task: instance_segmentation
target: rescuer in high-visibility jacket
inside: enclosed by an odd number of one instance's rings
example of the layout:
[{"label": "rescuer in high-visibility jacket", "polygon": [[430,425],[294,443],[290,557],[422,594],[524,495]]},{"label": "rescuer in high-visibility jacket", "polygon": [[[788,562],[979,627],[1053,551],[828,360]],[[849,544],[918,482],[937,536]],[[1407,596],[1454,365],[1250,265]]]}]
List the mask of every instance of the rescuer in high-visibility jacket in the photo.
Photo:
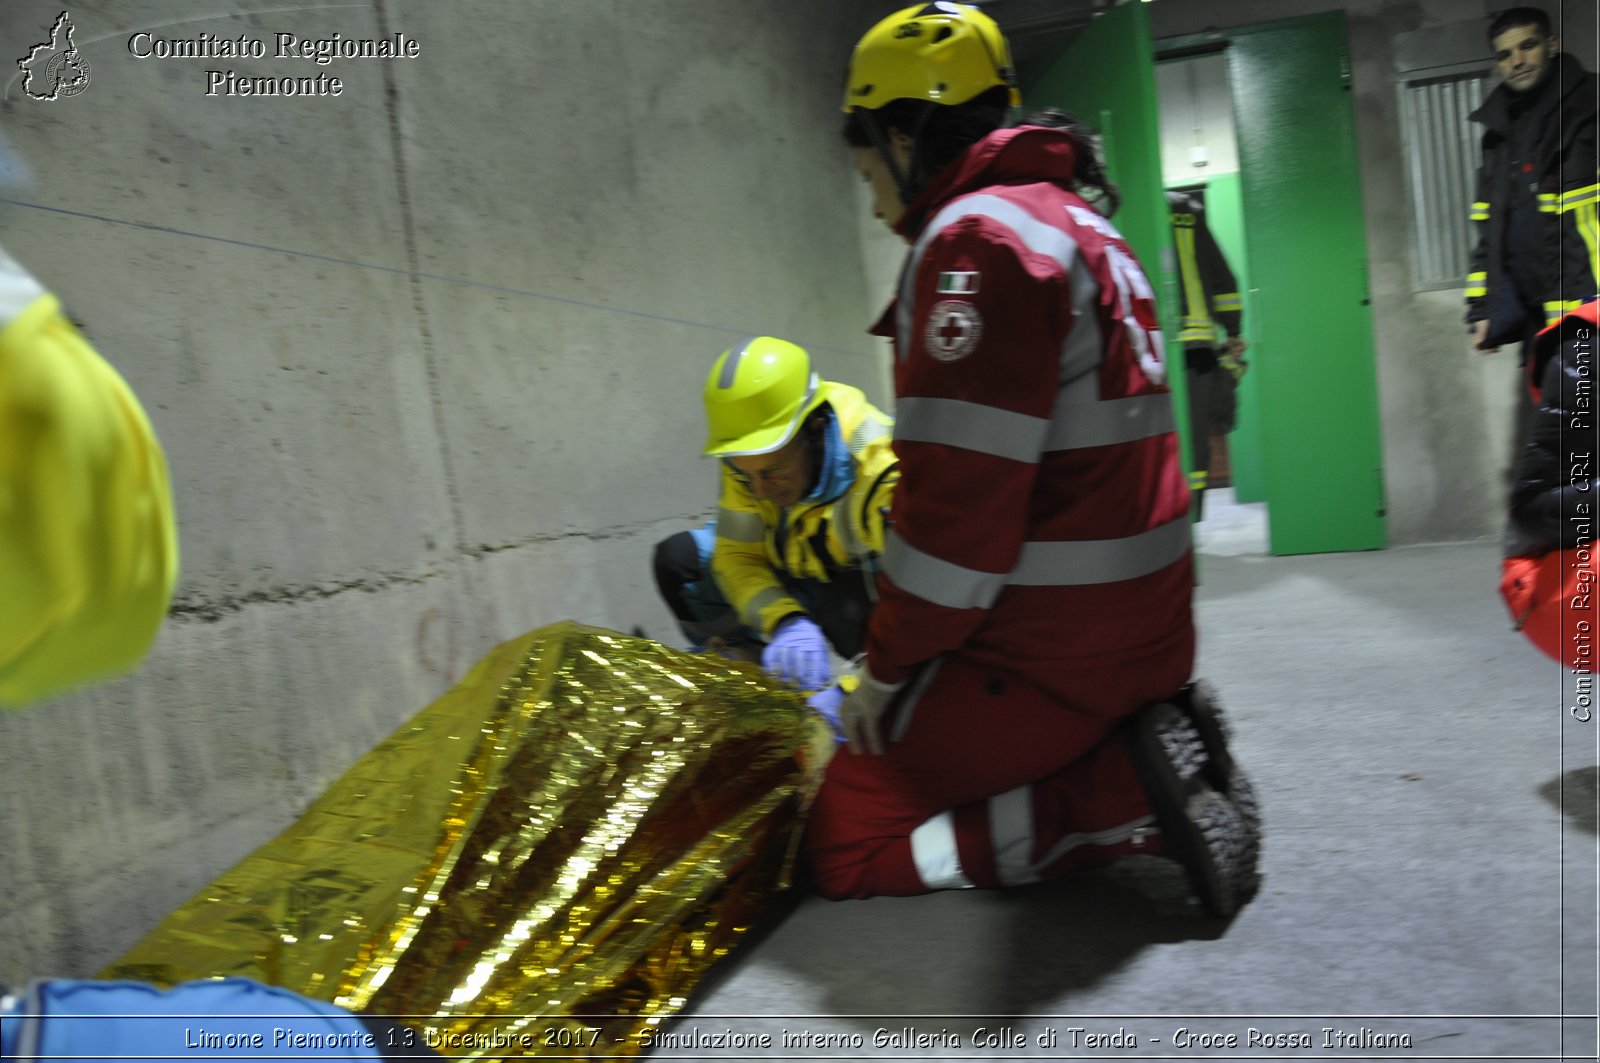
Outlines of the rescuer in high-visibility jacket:
[{"label": "rescuer in high-visibility jacket", "polygon": [[63,314],[57,299],[4,251],[0,249],[0,707],[12,708],[133,666],[151,646],[170,602],[177,569],[176,529],[166,460],[143,409],[125,382]]},{"label": "rescuer in high-visibility jacket", "polygon": [[845,658],[859,653],[874,594],[872,579],[884,544],[885,518],[899,473],[890,440],[893,421],[870,404],[858,388],[820,379],[803,347],[765,335],[736,345],[717,357],[705,383],[704,400],[709,432],[703,453],[722,459],[723,475],[711,567],[716,583],[741,622],[767,643],[761,652],[763,666],[778,678],[807,692],[827,688],[833,682],[829,647]]},{"label": "rescuer in high-visibility jacket", "polygon": [[844,97],[845,137],[880,218],[911,245],[895,299],[873,331],[893,339],[898,481],[858,680],[837,709],[847,748],[832,758],[808,819],[806,847],[813,887],[834,899],[1028,883],[1137,853],[1175,859],[1208,909],[1226,917],[1255,892],[1259,826],[1252,789],[1228,747],[1214,700],[1188,685],[1194,658],[1193,573],[1188,507],[1153,291],[1126,242],[1078,189],[1117,201],[1087,129],[1057,112],[1005,126],[1018,97],[1008,44],[991,18],[970,6],[941,1],[907,8],[877,23],[854,48]]},{"label": "rescuer in high-visibility jacket", "polygon": [[1170,190],[1167,197],[1177,257],[1182,307],[1180,336],[1185,358],[1191,449],[1189,482],[1192,494],[1192,507],[1197,519],[1203,514],[1203,497],[1211,476],[1211,437],[1230,433],[1236,424],[1237,383],[1243,372],[1242,303],[1236,279],[1206,223],[1203,206],[1190,195]]}]

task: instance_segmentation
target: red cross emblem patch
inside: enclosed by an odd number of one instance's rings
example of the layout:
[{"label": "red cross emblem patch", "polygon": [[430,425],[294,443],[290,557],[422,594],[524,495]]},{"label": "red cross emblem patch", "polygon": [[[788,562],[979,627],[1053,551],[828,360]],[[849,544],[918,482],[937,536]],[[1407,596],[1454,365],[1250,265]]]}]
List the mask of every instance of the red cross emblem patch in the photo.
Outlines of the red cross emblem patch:
[{"label": "red cross emblem patch", "polygon": [[944,300],[935,304],[930,311],[925,326],[925,343],[930,356],[942,362],[953,362],[971,353],[981,338],[983,327],[981,315],[973,304],[962,300]]}]

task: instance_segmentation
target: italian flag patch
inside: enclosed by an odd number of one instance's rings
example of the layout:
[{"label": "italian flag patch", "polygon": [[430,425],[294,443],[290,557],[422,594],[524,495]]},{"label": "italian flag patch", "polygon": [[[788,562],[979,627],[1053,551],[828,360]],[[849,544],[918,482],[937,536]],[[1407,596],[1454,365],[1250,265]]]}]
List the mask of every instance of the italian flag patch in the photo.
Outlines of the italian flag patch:
[{"label": "italian flag patch", "polygon": [[941,294],[975,294],[978,290],[979,273],[975,271],[946,271],[939,274],[937,291]]}]

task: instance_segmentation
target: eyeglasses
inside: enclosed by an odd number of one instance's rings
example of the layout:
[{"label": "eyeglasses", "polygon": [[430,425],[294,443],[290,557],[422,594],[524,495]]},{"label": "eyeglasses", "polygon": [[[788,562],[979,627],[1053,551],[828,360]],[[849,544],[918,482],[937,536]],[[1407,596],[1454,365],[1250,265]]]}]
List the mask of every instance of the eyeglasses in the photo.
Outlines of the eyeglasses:
[{"label": "eyeglasses", "polygon": [[737,480],[747,487],[751,487],[756,480],[769,484],[781,483],[793,478],[797,472],[796,467],[803,448],[803,441],[797,439],[773,456],[774,460],[764,467],[752,473],[747,473],[736,466],[732,458],[722,458],[723,464]]}]

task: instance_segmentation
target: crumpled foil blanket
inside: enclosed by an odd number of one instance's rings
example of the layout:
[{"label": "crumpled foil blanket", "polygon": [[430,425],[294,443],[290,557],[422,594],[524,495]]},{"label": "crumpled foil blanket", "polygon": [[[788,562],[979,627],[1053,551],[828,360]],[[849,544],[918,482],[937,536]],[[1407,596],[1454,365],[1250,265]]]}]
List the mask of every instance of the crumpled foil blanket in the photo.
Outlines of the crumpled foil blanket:
[{"label": "crumpled foil blanket", "polygon": [[699,979],[770,911],[790,881],[806,808],[818,785],[832,740],[799,695],[777,689],[758,669],[595,628],[562,622],[497,646],[457,685],[357,762],[294,823],[175,911],[102,976],[170,983],[204,977],[247,976],[358,1010],[397,1017],[427,1046],[455,1058],[636,1055],[654,1027],[680,1009]]}]

